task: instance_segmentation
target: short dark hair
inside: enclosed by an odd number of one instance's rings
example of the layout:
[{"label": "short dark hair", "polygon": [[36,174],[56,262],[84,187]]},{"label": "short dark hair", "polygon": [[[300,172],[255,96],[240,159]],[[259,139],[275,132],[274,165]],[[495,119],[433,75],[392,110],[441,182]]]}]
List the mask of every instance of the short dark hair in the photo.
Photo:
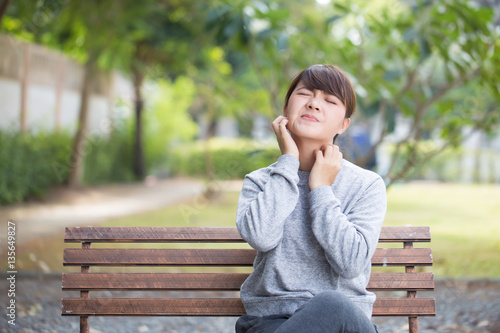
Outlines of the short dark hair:
[{"label": "short dark hair", "polygon": [[345,118],[350,118],[355,111],[356,103],[356,97],[354,89],[349,79],[344,71],[338,67],[333,65],[326,65],[316,64],[318,65],[313,65],[303,70],[294,77],[288,89],[285,99],[285,106],[287,106],[290,96],[300,81],[310,90],[320,90],[328,94],[336,96],[343,103],[346,108],[346,113]]}]

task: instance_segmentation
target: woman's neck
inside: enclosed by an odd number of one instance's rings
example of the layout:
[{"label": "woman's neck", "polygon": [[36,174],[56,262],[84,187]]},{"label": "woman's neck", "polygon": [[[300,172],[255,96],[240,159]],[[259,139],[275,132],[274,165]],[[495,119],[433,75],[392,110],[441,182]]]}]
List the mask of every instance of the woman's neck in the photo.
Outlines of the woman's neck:
[{"label": "woman's neck", "polygon": [[299,151],[299,159],[300,163],[299,170],[302,171],[311,171],[315,161],[315,156],[314,152],[322,147],[326,143],[318,141],[312,140],[295,140]]}]

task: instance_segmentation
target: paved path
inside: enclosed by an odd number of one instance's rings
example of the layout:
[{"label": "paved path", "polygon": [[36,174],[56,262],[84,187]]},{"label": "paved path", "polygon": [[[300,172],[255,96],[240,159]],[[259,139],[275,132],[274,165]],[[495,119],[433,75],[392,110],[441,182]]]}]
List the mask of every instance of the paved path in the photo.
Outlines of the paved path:
[{"label": "paved path", "polygon": [[[59,233],[67,226],[80,226],[94,224],[113,218],[130,215],[160,208],[180,202],[189,200],[201,194],[204,189],[203,181],[192,179],[177,178],[173,179],[159,180],[151,179],[142,183],[123,184],[100,186],[94,186],[71,190],[63,188],[53,189],[42,202],[33,202],[0,207],[0,221],[3,226],[9,220],[15,221],[17,226],[17,241],[22,243],[33,239]],[[0,230],[0,236],[3,240],[7,228]]]}]

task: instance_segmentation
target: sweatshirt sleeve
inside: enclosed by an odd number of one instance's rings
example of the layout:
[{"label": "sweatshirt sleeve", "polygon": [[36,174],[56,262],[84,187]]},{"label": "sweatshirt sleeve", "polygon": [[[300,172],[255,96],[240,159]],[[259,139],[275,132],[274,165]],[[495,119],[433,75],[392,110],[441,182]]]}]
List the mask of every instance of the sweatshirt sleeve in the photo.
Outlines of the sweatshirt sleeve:
[{"label": "sweatshirt sleeve", "polygon": [[312,227],[313,233],[325,252],[327,259],[334,270],[339,276],[348,279],[358,276],[370,261],[378,243],[378,239],[386,211],[387,202],[385,185],[381,178],[377,177],[358,197],[359,199],[352,205],[352,209],[345,215],[342,211],[340,201],[335,196],[330,186],[322,186],[310,192]]},{"label": "sweatshirt sleeve", "polygon": [[293,212],[298,201],[299,193],[297,184],[299,180],[298,174],[299,160],[290,155],[283,155],[279,158],[278,162],[271,166],[269,174],[260,172],[254,172],[246,176],[243,185],[239,198],[236,219],[236,224],[241,237],[246,241],[255,249],[262,252],[266,252],[276,247],[283,235],[283,228],[285,219]]}]

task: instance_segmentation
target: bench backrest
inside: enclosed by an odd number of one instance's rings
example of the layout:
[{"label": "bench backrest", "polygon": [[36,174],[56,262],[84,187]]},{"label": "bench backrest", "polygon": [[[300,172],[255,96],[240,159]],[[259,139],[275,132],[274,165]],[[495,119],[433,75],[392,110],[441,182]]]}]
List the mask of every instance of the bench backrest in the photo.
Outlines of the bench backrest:
[{"label": "bench backrest", "polygon": [[[101,315],[150,316],[239,316],[245,313],[241,300],[237,297],[144,298],[91,298],[89,291],[112,290],[218,291],[238,291],[251,270],[256,250],[222,243],[244,243],[235,228],[187,227],[66,227],[65,243],[82,243],[82,248],[68,248],[64,250],[63,265],[68,266],[80,266],[80,273],[63,273],[62,290],[80,290],[80,298],[66,298],[62,300],[62,315],[81,316],[81,331],[88,332],[88,316]],[[410,332],[418,332],[417,316],[435,316],[435,300],[431,298],[416,298],[417,291],[434,289],[434,278],[432,273],[415,273],[415,266],[429,266],[433,263],[431,249],[413,247],[413,242],[430,242],[430,231],[428,227],[383,227],[379,241],[379,247],[383,243],[403,243],[403,248],[378,248],[372,259],[372,266],[389,267],[404,267],[402,272],[373,272],[367,288],[373,291],[406,291],[406,298],[388,298],[378,297],[373,307],[373,316],[405,316],[410,318]],[[221,267],[247,267],[246,272],[226,272],[208,271],[191,273],[192,268],[179,274],[179,266],[186,267],[198,266]],[[214,248],[166,248],[162,243],[216,243]],[[90,266],[116,267],[137,267],[131,272],[103,271],[102,267],[98,273],[90,273]],[[138,266],[175,267],[175,272],[136,272]],[[137,248],[136,244],[123,248],[122,243],[157,243],[154,248]],[[106,248],[92,248],[91,244],[105,243]]]}]

